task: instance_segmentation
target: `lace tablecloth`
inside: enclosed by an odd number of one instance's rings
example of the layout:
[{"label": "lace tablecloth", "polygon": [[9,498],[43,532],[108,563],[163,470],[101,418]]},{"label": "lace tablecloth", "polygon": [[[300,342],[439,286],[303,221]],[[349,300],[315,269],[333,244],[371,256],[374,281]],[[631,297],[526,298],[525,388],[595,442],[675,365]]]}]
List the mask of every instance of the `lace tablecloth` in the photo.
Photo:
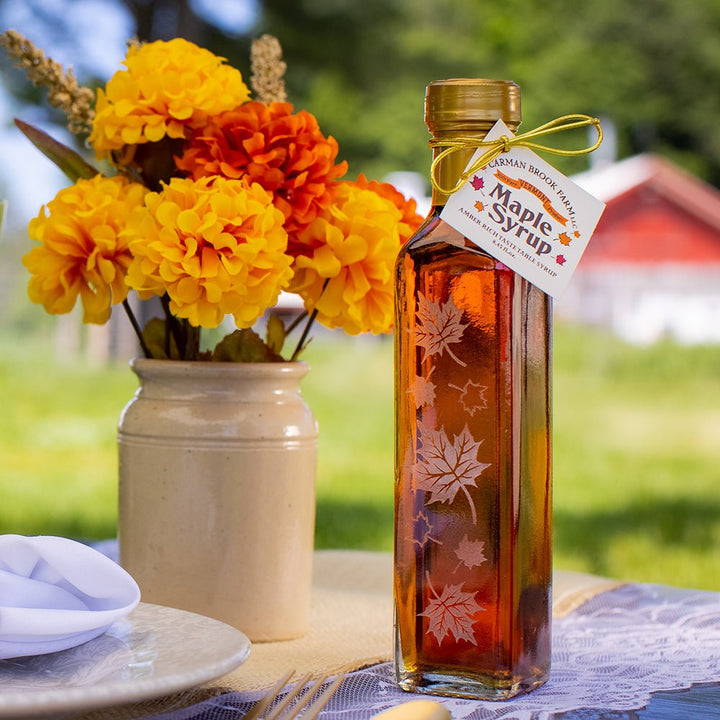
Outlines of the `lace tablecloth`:
[{"label": "lace tablecloth", "polygon": [[[501,703],[436,698],[448,706],[455,720],[541,720],[552,718],[570,720],[720,719],[720,594],[646,584],[624,584],[596,576],[558,571],[553,576],[553,663],[549,683],[528,695]],[[392,585],[392,555],[358,551],[318,551],[315,558],[311,630],[302,640],[255,644],[248,661],[237,670],[206,687],[136,705],[107,707],[81,716],[82,720],[238,720],[276,679],[291,667],[317,677],[351,670],[327,708],[319,715],[321,720],[365,720],[383,710],[418,697],[399,690],[394,684],[391,663]],[[114,558],[117,545],[112,541],[103,551]],[[691,692],[671,694],[693,685]]]},{"label": "lace tablecloth", "polygon": [[[539,720],[560,716],[568,720],[640,717],[628,712],[645,708],[653,692],[683,689],[697,683],[720,682],[720,594],[690,591],[663,586],[630,584],[598,595],[568,615],[554,621],[553,666],[549,683],[525,696],[501,703],[442,698],[455,719],[482,720]],[[381,663],[350,674],[320,717],[325,720],[364,720],[383,710],[413,698],[394,686],[391,663]],[[229,693],[180,711],[153,716],[154,720],[238,720],[262,692]],[[677,718],[698,716],[684,713]]]}]

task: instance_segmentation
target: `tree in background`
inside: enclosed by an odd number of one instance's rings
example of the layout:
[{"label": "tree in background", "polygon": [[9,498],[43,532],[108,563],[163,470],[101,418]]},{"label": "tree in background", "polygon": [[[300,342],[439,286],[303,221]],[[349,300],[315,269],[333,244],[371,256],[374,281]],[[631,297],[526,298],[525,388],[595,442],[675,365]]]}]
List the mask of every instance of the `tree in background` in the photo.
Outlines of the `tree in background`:
[{"label": "tree in background", "polygon": [[[612,120],[617,131],[619,156],[652,150],[668,156],[720,186],[720,140],[712,127],[720,109],[720,97],[714,90],[720,82],[720,4],[713,0],[679,3],[674,0],[606,0],[601,3],[552,0],[539,4],[526,0],[505,0],[501,3],[443,0],[264,0],[261,9],[261,28],[281,37],[292,69],[288,83],[347,144],[350,135],[356,156],[348,160],[379,170],[401,167],[423,171],[427,166],[427,135],[422,126],[422,94],[426,82],[444,77],[471,76],[511,79],[523,86],[525,129],[566,113],[585,112]],[[584,169],[587,159],[552,160],[568,172]]]}]

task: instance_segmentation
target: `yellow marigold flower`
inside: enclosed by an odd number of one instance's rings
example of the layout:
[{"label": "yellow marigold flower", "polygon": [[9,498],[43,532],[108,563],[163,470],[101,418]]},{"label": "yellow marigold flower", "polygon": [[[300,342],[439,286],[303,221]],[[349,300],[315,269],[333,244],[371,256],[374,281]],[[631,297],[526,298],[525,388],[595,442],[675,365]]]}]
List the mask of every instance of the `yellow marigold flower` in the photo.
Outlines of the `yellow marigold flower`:
[{"label": "yellow marigold flower", "polygon": [[393,315],[393,270],[395,258],[400,246],[401,212],[392,201],[371,190],[350,182],[339,182],[333,188],[334,204],[313,222],[301,238],[307,250],[296,256],[294,265],[295,273],[289,289],[302,297],[307,311],[318,310],[317,321],[330,328],[340,328],[353,335],[365,332],[386,333],[392,329]]},{"label": "yellow marigold flower", "polygon": [[272,204],[272,195],[257,184],[250,185],[242,180],[208,177],[197,180],[174,178],[161,191],[146,194],[145,207],[129,217],[127,231],[134,259],[128,271],[128,283],[143,297],[168,294],[172,313],[196,326],[216,328],[227,314],[232,315],[239,328],[248,328],[274,303],[292,275],[290,256],[286,255],[287,234],[283,227],[284,214]]},{"label": "yellow marigold flower", "polygon": [[61,314],[71,312],[79,295],[83,306],[83,321],[89,323],[103,323],[109,319],[112,304],[118,304],[126,298],[128,290],[124,279],[131,257],[127,242],[121,235],[127,216],[141,205],[147,188],[122,177],[108,178],[98,175],[88,180],[80,179],[72,186],[63,189],[29,224],[29,237],[41,243],[24,256],[23,263],[32,275],[28,285],[28,295],[32,301],[43,305],[48,313]]},{"label": "yellow marigold flower", "polygon": [[359,174],[356,182],[359,187],[372,190],[392,201],[400,211],[402,215],[402,223],[400,229],[401,241],[403,244],[410,238],[423,222],[423,217],[417,213],[417,202],[412,198],[407,198],[391,184],[373,180],[368,180],[364,174]]},{"label": "yellow marigold flower", "polygon": [[186,129],[202,126],[208,117],[236,107],[249,99],[249,91],[239,71],[224,63],[222,58],[180,37],[169,41],[158,41],[129,48],[124,64],[127,69],[116,72],[107,84],[105,90],[99,89],[90,141],[98,158],[105,158],[113,151],[128,145],[159,141],[166,136],[177,139],[185,137]]}]

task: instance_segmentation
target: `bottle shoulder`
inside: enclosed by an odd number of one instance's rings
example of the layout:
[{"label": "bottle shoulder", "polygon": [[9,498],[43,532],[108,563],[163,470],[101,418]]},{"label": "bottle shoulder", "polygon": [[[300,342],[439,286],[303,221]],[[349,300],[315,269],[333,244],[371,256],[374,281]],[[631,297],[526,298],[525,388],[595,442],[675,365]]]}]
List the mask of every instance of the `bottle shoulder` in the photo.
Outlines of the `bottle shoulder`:
[{"label": "bottle shoulder", "polygon": [[490,258],[491,256],[459,232],[440,217],[441,208],[437,208],[424,222],[401,249],[399,257],[411,256],[419,254],[425,257],[429,255],[442,255],[464,253]]}]

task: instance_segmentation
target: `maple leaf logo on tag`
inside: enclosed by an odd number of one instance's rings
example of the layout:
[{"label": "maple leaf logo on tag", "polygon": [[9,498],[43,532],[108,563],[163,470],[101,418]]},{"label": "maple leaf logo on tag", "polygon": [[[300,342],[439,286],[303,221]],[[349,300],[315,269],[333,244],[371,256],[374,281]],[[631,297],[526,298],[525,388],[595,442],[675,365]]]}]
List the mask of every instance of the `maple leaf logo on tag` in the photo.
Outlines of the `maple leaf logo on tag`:
[{"label": "maple leaf logo on tag", "polygon": [[477,522],[476,510],[467,486],[476,487],[476,479],[491,464],[478,461],[477,457],[482,440],[477,442],[473,439],[467,426],[451,442],[443,429],[436,430],[420,423],[418,429],[422,445],[420,453],[423,459],[413,465],[413,469],[417,482],[417,487],[430,493],[428,503],[438,502],[451,503],[460,489],[464,493],[470,506],[473,524]]},{"label": "maple leaf logo on tag", "polygon": [[450,349],[450,345],[461,341],[464,330],[469,323],[461,323],[462,310],[457,307],[451,297],[445,304],[430,301],[419,292],[418,299],[416,341],[425,351],[423,359],[436,354],[441,355],[445,351],[459,364],[465,368],[466,363],[459,359]]},{"label": "maple leaf logo on tag", "polygon": [[484,542],[480,541],[470,541],[466,533],[455,552],[460,561],[455,569],[456,572],[462,564],[469,569],[481,566],[487,559],[484,554]]},{"label": "maple leaf logo on tag", "polygon": [[481,176],[474,175],[470,182],[470,183],[474,190],[479,191],[484,187],[484,178]]},{"label": "maple leaf logo on tag", "polygon": [[[428,631],[434,635],[440,645],[447,635],[453,635],[455,641],[465,640],[475,645],[479,644],[474,636],[472,627],[475,622],[474,616],[479,612],[485,610],[476,601],[473,593],[462,591],[462,585],[448,585],[443,588],[442,592],[439,596],[430,584],[431,590],[434,596],[429,602],[425,611],[418,615],[429,619]],[[427,575],[428,585],[431,579]]]}]

